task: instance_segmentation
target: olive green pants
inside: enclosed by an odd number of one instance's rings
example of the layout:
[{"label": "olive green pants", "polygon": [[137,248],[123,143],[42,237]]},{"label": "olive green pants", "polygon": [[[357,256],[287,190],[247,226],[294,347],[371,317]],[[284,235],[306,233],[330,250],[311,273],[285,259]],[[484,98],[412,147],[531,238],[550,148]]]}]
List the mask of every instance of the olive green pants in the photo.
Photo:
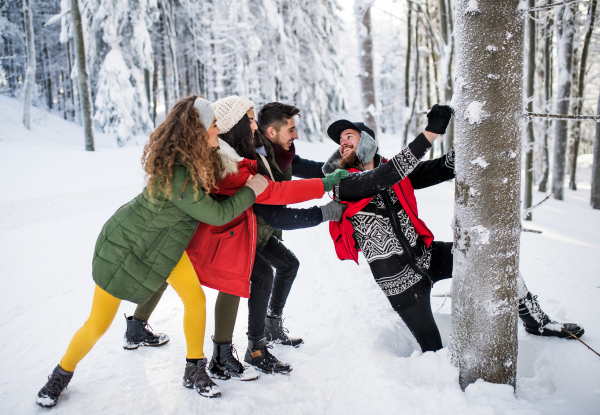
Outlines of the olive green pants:
[{"label": "olive green pants", "polygon": [[[228,343],[232,342],[233,333],[235,325],[240,298],[230,294],[219,292],[215,305],[215,331],[213,339],[214,343]],[[134,314],[134,319],[147,322],[160,300],[166,289],[169,285],[165,282],[153,295],[146,303],[140,304],[137,307]]]}]

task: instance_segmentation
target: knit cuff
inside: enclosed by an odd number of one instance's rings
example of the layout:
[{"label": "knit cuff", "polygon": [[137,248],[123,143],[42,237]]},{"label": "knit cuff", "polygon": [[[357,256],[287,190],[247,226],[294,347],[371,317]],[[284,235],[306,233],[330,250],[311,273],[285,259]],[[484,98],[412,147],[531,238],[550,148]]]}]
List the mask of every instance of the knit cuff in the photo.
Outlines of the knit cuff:
[{"label": "knit cuff", "polygon": [[423,133],[420,133],[408,146],[413,154],[419,161],[428,152],[432,145],[427,139]]}]

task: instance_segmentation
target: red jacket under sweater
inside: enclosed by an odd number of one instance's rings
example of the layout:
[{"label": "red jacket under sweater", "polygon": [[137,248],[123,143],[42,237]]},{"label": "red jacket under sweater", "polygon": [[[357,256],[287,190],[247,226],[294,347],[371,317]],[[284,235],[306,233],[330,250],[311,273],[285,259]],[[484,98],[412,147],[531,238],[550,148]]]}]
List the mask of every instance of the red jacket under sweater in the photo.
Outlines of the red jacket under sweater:
[{"label": "red jacket under sweater", "polygon": [[[369,203],[372,198],[366,198],[356,202],[341,201],[348,205],[340,222],[330,222],[330,234],[334,242],[335,249],[339,259],[343,260],[348,259],[353,259],[358,265],[358,250],[353,236],[354,230],[349,218],[353,216],[361,210]],[[423,241],[428,248],[434,239],[433,235],[422,220],[418,218],[418,212],[416,199],[414,194],[414,190],[408,176],[392,187],[402,206],[408,215],[418,235],[422,237]],[[352,173],[361,171],[355,168],[348,169]],[[388,161],[383,158],[383,162]]]},{"label": "red jacket under sweater", "polygon": [[[256,217],[251,207],[227,224],[222,226],[216,226],[200,223],[186,250],[202,285],[237,296],[249,298],[250,278],[253,267],[256,248]],[[278,182],[269,180],[269,184],[265,191],[256,198],[256,203],[279,205],[298,203],[321,197],[325,194],[322,179],[312,179]],[[230,196],[245,185],[248,176],[257,174],[257,161],[242,159],[236,160],[237,168],[223,177],[214,194]],[[220,142],[221,159],[234,150]],[[231,164],[231,158],[225,162]]]}]

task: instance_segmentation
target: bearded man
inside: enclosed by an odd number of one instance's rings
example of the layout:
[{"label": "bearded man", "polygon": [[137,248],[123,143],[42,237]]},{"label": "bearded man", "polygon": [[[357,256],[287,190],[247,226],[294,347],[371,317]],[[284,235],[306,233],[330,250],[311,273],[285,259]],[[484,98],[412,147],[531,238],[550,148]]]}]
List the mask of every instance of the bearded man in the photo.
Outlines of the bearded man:
[{"label": "bearded man", "polygon": [[[330,232],[339,258],[358,261],[358,250],[362,251],[376,281],[393,307],[415,337],[423,352],[442,349],[441,337],[433,316],[430,303],[430,293],[434,282],[452,277],[452,242],[435,242],[432,232],[418,216],[417,203],[414,190],[432,186],[454,178],[454,149],[439,159],[418,162],[428,151],[439,134],[444,134],[452,115],[452,109],[447,106],[434,105],[428,115],[428,126],[405,149],[388,161],[378,154],[373,131],[362,123],[343,120],[336,121],[327,130],[329,137],[341,146],[323,166],[323,172],[327,173],[341,167],[354,173],[334,187],[334,199],[348,205],[340,222],[330,222]],[[578,337],[584,333],[583,328],[571,323],[559,324],[553,321],[542,311],[536,298],[527,289],[519,273],[519,315],[525,326],[527,332],[535,335],[570,338],[569,334],[562,331],[563,327]]]}]

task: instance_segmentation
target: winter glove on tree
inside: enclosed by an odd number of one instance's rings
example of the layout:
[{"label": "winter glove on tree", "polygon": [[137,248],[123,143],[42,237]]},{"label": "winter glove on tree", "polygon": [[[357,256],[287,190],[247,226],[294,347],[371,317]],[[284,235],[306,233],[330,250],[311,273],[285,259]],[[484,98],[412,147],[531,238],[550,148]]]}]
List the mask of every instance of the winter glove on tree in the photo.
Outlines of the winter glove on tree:
[{"label": "winter glove on tree", "polygon": [[323,222],[329,221],[333,221],[337,222],[340,221],[347,206],[347,205],[335,201],[331,201],[325,205],[321,206],[322,214],[323,218]]},{"label": "winter glove on tree", "polygon": [[256,198],[267,188],[269,182],[262,174],[257,174],[257,175],[249,177],[245,185],[250,188],[254,191]]},{"label": "winter glove on tree", "polygon": [[332,190],[334,185],[338,183],[343,179],[347,177],[349,173],[347,170],[341,169],[337,169],[332,173],[330,173],[325,176],[325,178],[321,179],[323,181],[325,192],[328,192]]},{"label": "winter glove on tree", "polygon": [[450,121],[454,111],[450,106],[445,105],[441,105],[435,104],[430,110],[427,116],[428,120],[428,124],[425,130],[436,134],[446,134],[446,129]]}]

